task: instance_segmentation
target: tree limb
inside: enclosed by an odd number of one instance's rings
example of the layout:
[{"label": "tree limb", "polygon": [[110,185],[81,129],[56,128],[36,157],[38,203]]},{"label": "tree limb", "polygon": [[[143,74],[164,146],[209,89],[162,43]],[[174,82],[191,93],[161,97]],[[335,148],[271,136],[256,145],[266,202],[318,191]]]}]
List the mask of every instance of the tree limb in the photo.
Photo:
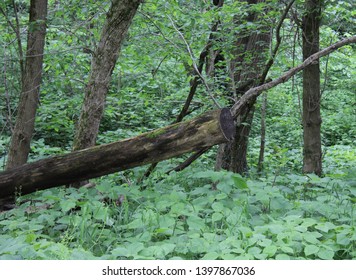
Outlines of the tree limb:
[{"label": "tree limb", "polygon": [[349,44],[356,43],[356,36],[352,36],[333,44],[326,48],[314,54],[309,57],[302,63],[286,72],[278,78],[262,85],[252,88],[245,93],[231,108],[231,112],[234,117],[238,116],[241,109],[248,104],[249,101],[258,96],[264,91],[268,90],[276,86],[289,80],[293,76],[308,66],[313,63],[318,63],[318,59],[331,53],[344,46]]}]

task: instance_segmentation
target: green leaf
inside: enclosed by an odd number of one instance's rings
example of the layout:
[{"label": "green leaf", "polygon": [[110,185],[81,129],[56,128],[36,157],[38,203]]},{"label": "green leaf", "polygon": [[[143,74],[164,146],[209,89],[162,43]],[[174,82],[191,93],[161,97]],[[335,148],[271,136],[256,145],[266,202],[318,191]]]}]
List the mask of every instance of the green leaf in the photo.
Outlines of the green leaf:
[{"label": "green leaf", "polygon": [[320,242],[317,238],[321,237],[322,235],[320,233],[316,232],[307,232],[303,233],[303,239],[308,242],[312,244],[319,244]]},{"label": "green leaf", "polygon": [[315,225],[317,222],[313,219],[309,218],[305,218],[307,219],[304,219],[302,224],[300,225],[304,227],[309,227]]},{"label": "green leaf", "polygon": [[318,253],[319,254],[317,254],[320,259],[328,260],[332,260],[334,256],[334,252],[332,250],[324,249],[326,248],[321,248]]},{"label": "green leaf", "polygon": [[261,252],[261,248],[257,247],[252,247],[248,249],[248,253],[255,256],[259,255]]},{"label": "green leaf", "polygon": [[29,230],[34,231],[38,231],[44,228],[44,225],[38,224],[29,224]]},{"label": "green leaf", "polygon": [[156,228],[154,232],[157,234],[160,234],[171,233],[171,229],[167,228],[158,228],[157,230]]},{"label": "green leaf", "polygon": [[112,255],[115,256],[128,256],[128,250],[126,248],[122,247],[118,247],[114,249],[111,252]]},{"label": "green leaf", "polygon": [[108,180],[103,180],[99,182],[101,183],[97,185],[96,188],[98,190],[103,193],[104,193],[111,189],[112,187],[112,182],[111,182]]},{"label": "green leaf", "polygon": [[268,239],[265,239],[258,241],[258,245],[264,247],[266,247],[272,244],[272,240]]},{"label": "green leaf", "polygon": [[185,210],[186,204],[182,203],[183,202],[179,202],[175,204],[171,207],[171,211],[169,211],[173,214],[176,214],[181,215]]},{"label": "green leaf", "polygon": [[225,253],[226,254],[221,254],[220,257],[224,260],[232,260],[236,259],[236,255],[235,254]]},{"label": "green leaf", "polygon": [[220,221],[223,217],[224,216],[220,213],[218,212],[214,212],[216,213],[213,213],[212,218],[212,222]]},{"label": "green leaf", "polygon": [[100,220],[105,221],[108,216],[108,208],[104,207],[101,207],[97,209],[94,213],[94,218]]},{"label": "green leaf", "polygon": [[318,224],[314,227],[317,229],[327,233],[330,230],[335,228],[336,226],[333,224],[329,222],[325,222],[327,223]]},{"label": "green leaf", "polygon": [[308,256],[314,254],[315,254],[319,251],[319,247],[318,247],[314,245],[307,245],[306,247],[305,245],[304,252],[306,256]]},{"label": "green leaf", "polygon": [[154,246],[156,247],[154,251],[154,256],[159,259],[163,259],[164,258],[169,254],[174,251],[174,250],[176,246],[175,244],[167,243],[163,243],[158,246]]},{"label": "green leaf", "polygon": [[203,256],[202,260],[217,260],[215,259],[219,258],[220,255],[216,252],[209,252],[207,253]]},{"label": "green leaf", "polygon": [[233,173],[232,178],[236,187],[240,189],[248,189],[248,186],[246,181],[238,174],[234,174]]},{"label": "green leaf", "polygon": [[134,256],[138,254],[138,252],[142,250],[144,247],[143,243],[139,242],[135,242],[130,244],[127,246],[128,253],[130,256]]},{"label": "green leaf", "polygon": [[198,231],[202,230],[205,226],[205,221],[202,219],[196,216],[189,216],[187,220],[187,224],[188,224],[190,230],[198,230]]},{"label": "green leaf", "polygon": [[307,231],[307,227],[301,225],[296,227],[295,226],[295,230],[300,231],[298,232],[302,232],[302,233]]},{"label": "green leaf", "polygon": [[341,234],[337,234],[336,238],[337,244],[346,246],[350,244],[351,241],[349,237],[347,237],[347,235],[343,233],[339,233]]},{"label": "green leaf", "polygon": [[193,175],[194,178],[208,178],[212,180],[214,182],[216,182],[222,178],[223,178],[224,175],[223,172],[218,172],[210,170],[208,171],[204,171],[198,172]]},{"label": "green leaf", "polygon": [[173,228],[174,224],[176,223],[176,219],[173,218],[169,216],[165,215],[159,218],[159,226],[162,228]]},{"label": "green leaf", "polygon": [[312,173],[306,175],[310,178],[310,183],[314,184],[318,184],[321,180],[322,179],[318,176]]},{"label": "green leaf", "polygon": [[60,202],[60,207],[61,207],[63,212],[66,212],[70,210],[76,206],[76,202],[70,199],[62,199]]},{"label": "green leaf", "polygon": [[70,259],[75,260],[91,260],[95,259],[94,255],[90,252],[83,249],[81,249],[75,248],[71,253]]},{"label": "green leaf", "polygon": [[292,248],[287,246],[282,246],[280,249],[285,253],[293,254],[294,252]]},{"label": "green leaf", "polygon": [[223,212],[225,207],[223,203],[224,202],[219,201],[218,202],[214,202],[212,205],[212,209],[217,212]]},{"label": "green leaf", "polygon": [[270,257],[274,256],[277,250],[277,247],[275,245],[272,245],[268,246],[263,249],[263,253],[267,254]]},{"label": "green leaf", "polygon": [[188,246],[189,251],[193,253],[206,253],[211,251],[211,247],[209,243],[205,240],[203,238],[195,237],[196,238],[192,238],[189,243]]},{"label": "green leaf", "polygon": [[285,254],[277,254],[275,259],[278,260],[290,260],[290,256],[289,256]]},{"label": "green leaf", "polygon": [[127,223],[127,228],[130,229],[134,229],[141,228],[143,225],[141,219],[136,219],[134,220],[128,224]]},{"label": "green leaf", "polygon": [[222,181],[218,183],[216,187],[219,190],[226,194],[227,194],[231,193],[232,187],[229,183],[228,185],[228,182],[224,181]]},{"label": "green leaf", "polygon": [[30,234],[27,234],[26,238],[26,242],[29,243],[31,243],[36,240],[37,237],[36,234],[32,233],[28,233]]},{"label": "green leaf", "polygon": [[227,194],[223,192],[220,192],[222,193],[218,193],[215,197],[215,200],[222,200],[226,198],[227,198]]}]

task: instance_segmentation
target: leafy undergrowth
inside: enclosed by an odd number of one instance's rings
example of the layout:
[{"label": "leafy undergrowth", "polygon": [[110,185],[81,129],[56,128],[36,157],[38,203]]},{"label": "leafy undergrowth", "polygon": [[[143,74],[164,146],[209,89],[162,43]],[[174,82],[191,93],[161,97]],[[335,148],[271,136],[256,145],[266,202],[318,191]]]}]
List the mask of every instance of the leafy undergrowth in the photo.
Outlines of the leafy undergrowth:
[{"label": "leafy undergrowth", "polygon": [[236,174],[225,172],[201,171],[202,168],[193,167],[188,170],[159,179],[149,179],[138,185],[127,180],[122,180],[122,175],[112,175],[97,181],[96,187],[76,189],[55,188],[19,198],[19,207],[0,214],[0,259],[7,259],[356,259],[356,243],[355,218],[356,186],[353,176],[338,178],[297,175],[272,176],[253,180],[246,180]]}]

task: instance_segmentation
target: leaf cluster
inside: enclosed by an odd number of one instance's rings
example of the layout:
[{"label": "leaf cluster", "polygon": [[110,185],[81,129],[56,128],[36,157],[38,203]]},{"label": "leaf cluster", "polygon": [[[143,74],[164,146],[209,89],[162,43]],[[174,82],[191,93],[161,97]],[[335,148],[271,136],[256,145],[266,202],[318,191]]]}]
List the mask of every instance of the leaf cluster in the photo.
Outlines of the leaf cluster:
[{"label": "leaf cluster", "polygon": [[226,172],[201,171],[201,166],[193,170],[161,177],[161,180],[144,181],[149,186],[143,191],[126,177],[110,176],[104,180],[98,180],[96,188],[67,189],[59,188],[44,191],[35,195],[20,197],[18,208],[0,214],[0,258],[6,259],[207,259],[355,259],[356,234],[354,213],[356,189],[346,179],[323,178],[293,174],[254,180],[243,178],[238,175]]}]

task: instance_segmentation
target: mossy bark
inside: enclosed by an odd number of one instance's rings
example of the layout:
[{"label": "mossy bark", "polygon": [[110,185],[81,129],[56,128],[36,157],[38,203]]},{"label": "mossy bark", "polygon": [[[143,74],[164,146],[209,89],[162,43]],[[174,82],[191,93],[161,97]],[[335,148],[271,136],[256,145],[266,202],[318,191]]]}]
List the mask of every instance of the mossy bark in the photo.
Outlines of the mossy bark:
[{"label": "mossy bark", "polygon": [[116,142],[104,145],[91,147],[86,149],[75,151],[71,153],[37,161],[9,170],[0,173],[0,198],[10,196],[17,192],[24,194],[30,193],[34,191],[77,182],[151,163],[159,162],[185,153],[199,150],[203,148],[208,147],[225,142],[233,138],[235,126],[229,109],[225,108],[221,110],[211,111],[189,121],[169,126],[131,138]]}]

